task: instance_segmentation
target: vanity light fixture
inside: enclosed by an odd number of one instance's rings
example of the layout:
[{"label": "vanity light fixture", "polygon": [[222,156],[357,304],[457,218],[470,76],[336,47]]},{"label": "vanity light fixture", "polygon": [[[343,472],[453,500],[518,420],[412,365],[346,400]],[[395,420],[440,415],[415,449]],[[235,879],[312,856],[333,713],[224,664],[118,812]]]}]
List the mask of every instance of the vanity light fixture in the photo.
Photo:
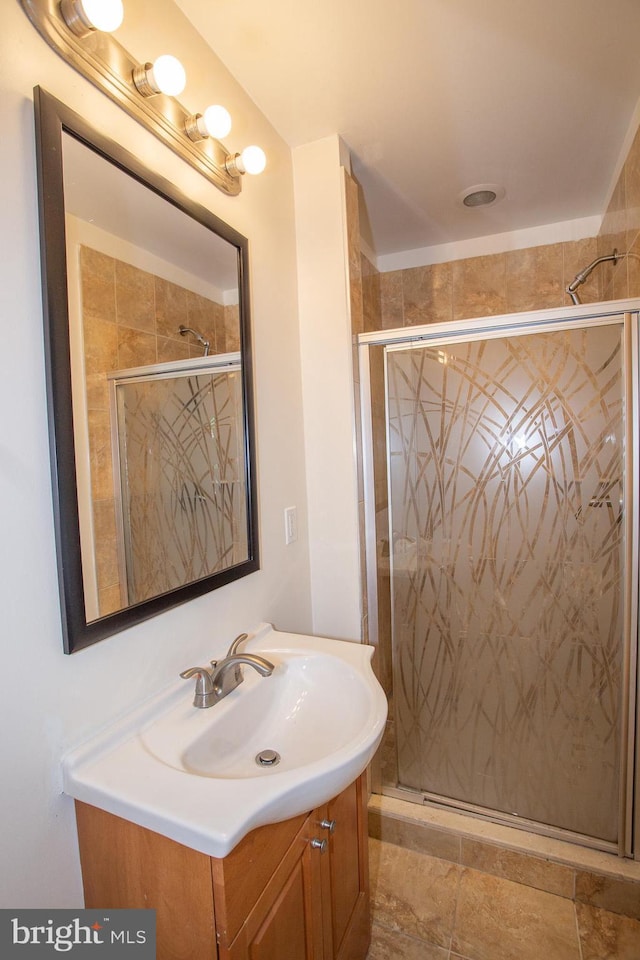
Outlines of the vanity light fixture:
[{"label": "vanity light fixture", "polygon": [[149,97],[161,93],[170,96],[177,96],[184,90],[186,83],[186,73],[183,66],[177,58],[168,54],[159,56],[153,63],[148,62],[135,68],[132,75],[135,86],[144,97]]},{"label": "vanity light fixture", "polygon": [[190,139],[195,142],[210,137],[220,140],[228,135],[232,126],[232,122],[230,114],[223,106],[217,105],[208,106],[203,114],[198,113],[190,116],[185,120],[185,130]]},{"label": "vanity light fixture", "polygon": [[231,176],[235,177],[247,173],[254,175],[260,174],[265,169],[266,163],[266,156],[263,150],[255,144],[247,147],[240,153],[228,156],[225,162],[225,167]]},{"label": "vanity light fixture", "polygon": [[154,62],[142,64],[127,51],[111,33],[123,20],[123,0],[19,0],[25,13],[46,42],[68,63],[219,189],[231,197],[241,193],[243,173],[258,174],[266,167],[265,153],[257,146],[246,147],[241,153],[231,153],[221,141],[231,130],[231,119],[227,111],[218,105],[210,106],[201,114],[186,109],[176,98],[186,86],[185,69],[176,58],[168,54],[157,58]]},{"label": "vanity light fixture", "polygon": [[122,0],[61,0],[60,9],[63,19],[71,31],[77,36],[81,38],[85,37],[95,30],[106,32],[111,32],[117,29],[122,23],[124,13]]}]

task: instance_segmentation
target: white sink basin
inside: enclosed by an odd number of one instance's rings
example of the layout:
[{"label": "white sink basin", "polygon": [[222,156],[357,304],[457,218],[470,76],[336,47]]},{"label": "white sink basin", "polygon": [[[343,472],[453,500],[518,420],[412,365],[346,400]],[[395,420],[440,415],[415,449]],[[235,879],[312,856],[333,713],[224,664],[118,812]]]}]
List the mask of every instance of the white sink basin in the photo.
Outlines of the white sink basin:
[{"label": "white sink basin", "polygon": [[[249,667],[244,667],[244,683],[214,707],[195,711],[180,704],[141,732],[140,739],[145,749],[160,761],[188,774],[225,779],[279,777],[284,773],[325,760],[359,739],[363,733],[363,722],[370,716],[371,692],[360,668],[331,653],[263,648],[264,652],[275,668],[271,677],[263,678]],[[261,765],[256,758],[266,750],[275,751],[280,758],[274,766]]]},{"label": "white sink basin", "polygon": [[[193,682],[182,681],[97,739],[68,755],[63,762],[64,787],[67,794],[165,835],[211,856],[224,857],[251,828],[305,813],[339,793],[365,769],[381,740],[387,711],[385,696],[371,669],[372,646],[277,632],[269,625],[262,625],[243,646],[243,651],[262,655],[276,666],[271,676],[262,678],[251,667],[243,666],[244,682],[217,704],[204,710],[193,707]],[[261,754],[270,758],[276,753],[278,761],[265,767],[255,759]]]}]

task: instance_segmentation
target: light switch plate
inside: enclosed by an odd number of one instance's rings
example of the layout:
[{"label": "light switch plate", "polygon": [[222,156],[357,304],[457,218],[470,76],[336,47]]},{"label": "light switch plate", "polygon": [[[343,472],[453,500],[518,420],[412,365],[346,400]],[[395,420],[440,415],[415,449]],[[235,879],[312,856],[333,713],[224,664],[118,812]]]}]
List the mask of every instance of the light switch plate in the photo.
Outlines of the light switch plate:
[{"label": "light switch plate", "polygon": [[285,530],[285,542],[287,545],[296,541],[298,537],[297,508],[294,506],[284,508]]}]

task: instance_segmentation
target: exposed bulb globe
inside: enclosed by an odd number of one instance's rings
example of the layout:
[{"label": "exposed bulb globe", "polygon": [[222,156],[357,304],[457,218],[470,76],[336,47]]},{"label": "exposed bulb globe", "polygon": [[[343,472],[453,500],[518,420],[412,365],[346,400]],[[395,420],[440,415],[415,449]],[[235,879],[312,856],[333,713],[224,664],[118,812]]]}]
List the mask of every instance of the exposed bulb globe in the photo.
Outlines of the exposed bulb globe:
[{"label": "exposed bulb globe", "polygon": [[242,152],[239,159],[238,168],[247,173],[255,175],[259,174],[265,169],[266,163],[266,156],[263,150],[259,146],[252,145],[245,148]]},{"label": "exposed bulb globe", "polygon": [[151,69],[149,80],[152,86],[162,93],[169,96],[176,96],[184,90],[186,83],[186,74],[183,66],[176,57],[167,54],[160,56],[155,60]]},{"label": "exposed bulb globe", "polygon": [[81,0],[81,4],[87,19],[93,27],[97,30],[105,32],[112,32],[122,24],[124,13],[122,0]]},{"label": "exposed bulb globe", "polygon": [[203,122],[208,135],[216,139],[222,139],[228,135],[232,126],[232,122],[230,114],[223,106],[217,105],[211,105],[204,111],[203,118]]}]

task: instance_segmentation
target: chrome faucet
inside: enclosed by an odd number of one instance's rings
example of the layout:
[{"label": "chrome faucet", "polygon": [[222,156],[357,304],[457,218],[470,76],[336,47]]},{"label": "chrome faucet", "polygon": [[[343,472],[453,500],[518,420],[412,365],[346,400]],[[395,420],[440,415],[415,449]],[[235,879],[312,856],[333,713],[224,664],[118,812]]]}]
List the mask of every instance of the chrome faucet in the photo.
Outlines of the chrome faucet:
[{"label": "chrome faucet", "polygon": [[274,664],[262,657],[254,654],[238,653],[238,646],[248,638],[248,634],[240,634],[233,642],[225,658],[220,661],[211,660],[211,668],[191,667],[180,674],[181,678],[186,679],[196,676],[196,685],[193,703],[197,708],[208,708],[221,700],[236,688],[244,679],[241,665],[251,666],[263,677],[270,676],[274,669]]}]

